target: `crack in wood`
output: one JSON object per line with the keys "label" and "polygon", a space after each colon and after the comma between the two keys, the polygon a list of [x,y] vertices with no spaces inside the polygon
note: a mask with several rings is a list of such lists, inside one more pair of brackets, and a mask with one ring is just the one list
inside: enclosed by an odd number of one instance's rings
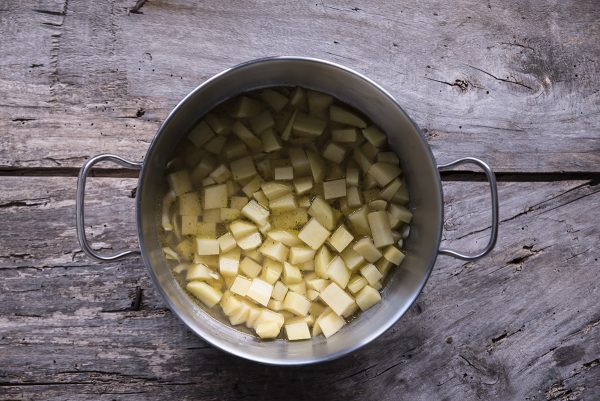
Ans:
{"label": "crack in wood", "polygon": [[465,64],[469,67],[479,71],[499,81],[518,85],[526,88],[530,90],[533,90],[533,88],[525,84],[515,80],[506,79],[500,78],[480,68],[467,64]]}

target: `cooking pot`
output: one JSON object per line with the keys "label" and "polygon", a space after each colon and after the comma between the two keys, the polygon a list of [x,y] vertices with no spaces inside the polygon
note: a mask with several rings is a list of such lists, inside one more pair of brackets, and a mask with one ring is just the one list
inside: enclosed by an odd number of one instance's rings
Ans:
{"label": "cooking pot", "polygon": [[[320,60],[300,57],[274,57],[249,61],[222,72],[199,86],[181,101],[168,116],[156,134],[142,163],[131,162],[117,156],[104,154],[92,158],[85,163],[79,174],[77,193],[77,231],[82,250],[91,257],[100,261],[112,261],[134,254],[140,253],[152,279],[172,311],[192,330],[206,341],[228,352],[253,361],[279,365],[300,365],[330,360],[349,353],[372,341],[397,322],[413,303],[424,286],[432,270],[438,254],[449,255],[467,261],[481,258],[491,251],[496,242],[498,225],[498,203],[495,175],[488,165],[478,159],[469,157],[438,166],[419,128],[408,116],[393,97],[381,87],[363,75],[337,64]],[[381,302],[362,314],[329,339],[319,336],[306,341],[290,342],[285,340],[261,341],[253,335],[231,327],[224,317],[213,310],[209,312],[192,299],[177,282],[163,254],[159,237],[162,197],[167,188],[165,176],[166,165],[179,141],[213,107],[243,92],[273,86],[299,86],[327,93],[363,112],[388,135],[390,147],[398,154],[410,196],[409,208],[414,212],[409,235],[404,244],[406,256],[401,266],[393,271],[383,289]],[[85,236],[84,211],[85,181],[92,166],[102,161],[111,161],[125,168],[141,170],[137,187],[136,200],[137,232],[140,249],[103,257],[92,250]],[[480,167],[486,175],[491,190],[492,208],[492,220],[490,240],[482,251],[473,255],[466,255],[452,250],[439,248],[443,226],[443,195],[439,171],[444,171],[463,163],[471,163]]]}

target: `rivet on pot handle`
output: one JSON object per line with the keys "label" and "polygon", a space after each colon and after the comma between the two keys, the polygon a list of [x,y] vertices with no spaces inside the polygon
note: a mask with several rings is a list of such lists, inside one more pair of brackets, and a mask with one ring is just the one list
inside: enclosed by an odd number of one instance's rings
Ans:
{"label": "rivet on pot handle", "polygon": [[107,154],[103,154],[94,157],[87,161],[82,167],[78,176],[76,200],[76,224],[79,243],[83,251],[89,256],[99,261],[112,261],[117,260],[132,254],[139,254],[139,250],[134,250],[126,251],[110,256],[103,256],[95,252],[88,243],[85,231],[84,212],[85,185],[88,174],[92,167],[96,164],[103,161],[110,161],[128,169],[141,170],[142,164],[129,161],[115,155]]}
{"label": "rivet on pot handle", "polygon": [[466,255],[450,249],[442,248],[439,251],[440,254],[452,256],[467,261],[472,261],[483,257],[489,253],[495,246],[497,238],[499,219],[499,207],[497,187],[495,175],[492,169],[484,162],[476,158],[466,157],[447,164],[439,165],[438,168],[439,171],[446,171],[450,170],[454,167],[463,164],[474,164],[480,167],[486,175],[490,187],[492,203],[492,216],[491,233],[489,241],[485,248],[480,252],[474,255]]}

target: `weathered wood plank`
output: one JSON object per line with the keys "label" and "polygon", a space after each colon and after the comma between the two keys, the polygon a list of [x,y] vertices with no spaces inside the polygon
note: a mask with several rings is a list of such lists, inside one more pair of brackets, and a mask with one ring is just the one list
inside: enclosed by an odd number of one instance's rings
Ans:
{"label": "weathered wood plank", "polygon": [[471,154],[487,159],[498,171],[515,172],[599,171],[600,159],[600,103],[599,58],[600,10],[593,1],[561,2],[540,6],[535,2],[504,3],[463,1],[459,3],[358,1],[350,5],[343,1],[293,2],[206,2],[199,4],[186,0],[148,1],[135,15],[126,11],[135,1],[82,1],[66,3],[59,0],[40,3],[29,1],[8,3],[0,14],[0,54],[0,90],[4,95],[0,105],[0,167],[78,167],[86,157],[101,152],[114,152],[140,161],[159,124],[169,111],[191,89],[214,74],[241,61],[269,55],[292,54],[323,58],[339,62],[372,77],[396,96],[409,113],[424,129],[440,163]]}
{"label": "weathered wood plank", "polygon": [[[195,337],[167,310],[149,280],[139,258],[104,265],[91,262],[77,252],[73,214],[74,178],[6,178],[0,182],[0,217],[7,227],[20,227],[0,234],[0,399],[105,399],[158,400],[172,397],[209,400],[284,398],[316,400],[328,395],[348,399],[532,399],[594,399],[600,396],[600,311],[598,307],[598,210],[594,207],[600,199],[600,187],[594,182],[500,183],[501,227],[497,250],[479,262],[466,264],[441,256],[419,301],[404,318],[381,338],[361,351],[335,362],[306,368],[286,369],[256,365],[224,354]],[[89,210],[90,232],[102,247],[119,234],[122,248],[134,243],[130,192],[135,180],[95,179],[90,181]],[[446,183],[446,245],[472,251],[486,240],[488,220],[487,189],[483,183]],[[139,310],[135,309],[136,288],[144,290]]]}

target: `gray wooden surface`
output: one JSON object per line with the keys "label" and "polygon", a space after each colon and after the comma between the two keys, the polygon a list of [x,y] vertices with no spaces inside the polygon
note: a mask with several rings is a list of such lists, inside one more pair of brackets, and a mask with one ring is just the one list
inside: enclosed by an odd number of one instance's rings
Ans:
{"label": "gray wooden surface", "polygon": [[[136,1],[50,0],[32,1],[0,0],[0,311],[0,400],[219,400],[338,399],[361,400],[600,400],[600,185],[600,5],[594,1],[364,1],[262,2],[150,0],[131,13]],[[84,160],[97,153],[114,152],[140,161],[161,120],[186,93],[218,71],[248,59],[277,54],[305,55],[337,61],[369,76],[387,88],[424,129],[439,163],[469,155],[482,157],[500,173],[501,226],[497,248],[486,258],[470,264],[441,256],[424,291],[410,311],[385,336],[350,356],[323,365],[289,369],[264,366],[237,359],[207,345],[174,317],[156,291],[139,257],[106,264],[93,263],[80,252],[74,226],[75,174]],[[136,246],[132,192],[137,181],[119,170],[103,170],[90,182],[88,199],[89,233],[96,249],[112,251]],[[445,176],[445,245],[468,251],[477,249],[488,239],[489,203],[486,186],[475,173]]]}

